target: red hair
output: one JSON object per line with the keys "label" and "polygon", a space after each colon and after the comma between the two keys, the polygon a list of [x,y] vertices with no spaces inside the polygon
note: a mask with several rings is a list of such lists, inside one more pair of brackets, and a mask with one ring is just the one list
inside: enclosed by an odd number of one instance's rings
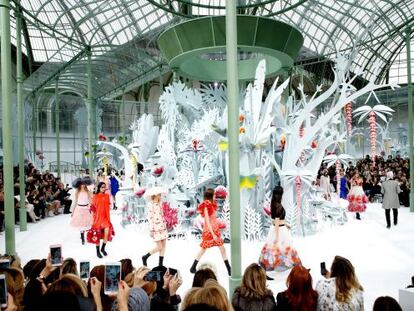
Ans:
{"label": "red hair", "polygon": [[287,279],[286,284],[288,288],[285,292],[286,296],[293,307],[293,310],[297,310],[306,311],[316,310],[318,294],[312,287],[312,277],[307,269],[300,265],[295,265],[291,271]]}

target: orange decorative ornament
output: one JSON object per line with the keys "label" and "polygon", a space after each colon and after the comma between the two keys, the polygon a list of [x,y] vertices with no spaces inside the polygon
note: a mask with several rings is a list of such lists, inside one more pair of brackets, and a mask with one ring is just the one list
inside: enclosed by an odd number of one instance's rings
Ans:
{"label": "orange decorative ornament", "polygon": [[240,127],[239,129],[239,133],[242,134],[246,133],[245,132],[245,128],[244,127]]}
{"label": "orange decorative ornament", "polygon": [[239,122],[241,123],[245,120],[245,116],[242,114],[240,114],[239,117]]}

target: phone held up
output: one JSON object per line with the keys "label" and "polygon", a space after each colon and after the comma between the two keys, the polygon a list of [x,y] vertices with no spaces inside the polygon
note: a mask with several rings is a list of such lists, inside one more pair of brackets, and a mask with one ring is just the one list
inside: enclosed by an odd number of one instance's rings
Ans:
{"label": "phone held up", "polygon": [[7,290],[6,279],[4,274],[0,274],[0,302],[1,308],[3,308],[7,307]]}
{"label": "phone held up", "polygon": [[322,276],[326,276],[328,272],[327,268],[326,270],[326,266],[325,262],[321,262],[320,265],[321,270],[321,274]]}
{"label": "phone held up", "polygon": [[80,268],[79,266],[80,278],[83,280],[88,280],[90,275],[90,262],[88,261],[80,261]]}
{"label": "phone held up", "polygon": [[107,295],[114,294],[118,293],[118,289],[119,283],[121,279],[121,263],[109,263],[105,265],[105,270],[104,289],[104,293]]}
{"label": "phone held up", "polygon": [[50,245],[50,253],[52,266],[61,266],[62,264],[62,246],[59,244],[55,244],[57,245]]}
{"label": "phone held up", "polygon": [[10,260],[8,259],[1,259],[0,262],[0,269],[6,269],[10,268]]}
{"label": "phone held up", "polygon": [[160,271],[149,271],[144,277],[144,281],[154,281],[158,282],[162,280],[162,272]]}

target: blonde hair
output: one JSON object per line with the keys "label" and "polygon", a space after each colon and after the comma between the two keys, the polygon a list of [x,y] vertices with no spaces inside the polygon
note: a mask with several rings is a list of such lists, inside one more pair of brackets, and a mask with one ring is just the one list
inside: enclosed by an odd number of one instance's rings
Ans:
{"label": "blonde hair", "polygon": [[11,267],[11,268],[4,269],[0,269],[0,274],[5,274],[8,292],[12,295],[18,311],[23,310],[22,303],[23,305],[24,285],[24,277],[23,273],[20,269]]}
{"label": "blonde hair", "polygon": [[352,295],[351,290],[359,290],[363,291],[363,288],[360,284],[355,274],[355,271],[353,266],[349,260],[343,257],[339,256],[335,256],[334,260],[331,267],[331,277],[335,277],[336,291],[335,297],[338,302],[342,302],[346,303],[351,299]]}
{"label": "blonde hair", "polygon": [[266,273],[264,269],[259,265],[255,263],[251,263],[245,270],[242,280],[241,286],[236,289],[240,294],[242,296],[249,299],[261,299],[269,295],[270,291],[266,287]]}
{"label": "blonde hair", "polygon": [[63,275],[59,280],[57,280],[50,285],[47,291],[48,292],[63,291],[72,293],[78,296],[87,297],[88,297],[88,293],[87,288],[85,284],[77,275],[68,273],[70,274],[68,274]]}
{"label": "blonde hair", "polygon": [[208,279],[205,283],[203,287],[199,288],[192,288],[186,295],[181,305],[181,310],[183,310],[190,306],[195,304],[199,304],[203,303],[216,308],[221,311],[233,311],[231,304],[227,296],[227,292],[223,287],[219,285],[217,281],[212,279]]}

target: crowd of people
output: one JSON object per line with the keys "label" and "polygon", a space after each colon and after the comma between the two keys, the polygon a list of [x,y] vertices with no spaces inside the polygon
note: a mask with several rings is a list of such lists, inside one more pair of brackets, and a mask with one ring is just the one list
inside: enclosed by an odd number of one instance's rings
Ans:
{"label": "crowd of people", "polygon": [[[47,259],[32,259],[22,268],[18,257],[10,256],[2,256],[10,260],[10,267],[0,269],[0,274],[4,274],[7,282],[7,307],[1,310],[26,310],[30,311],[67,310],[75,311],[80,310],[114,311],[139,310],[145,311],[160,310],[170,311],[187,310],[251,311],[294,310],[308,311],[317,310],[364,310],[364,290],[357,277],[352,263],[344,257],[335,256],[330,271],[326,271],[325,277],[314,285],[308,269],[300,264],[293,267],[286,280],[286,289],[276,294],[267,288],[265,269],[257,263],[252,263],[245,269],[240,286],[236,288],[230,300],[225,289],[219,283],[213,266],[200,265],[193,278],[192,286],[181,299],[177,291],[184,283],[178,271],[161,266],[151,269],[145,266],[134,268],[131,259],[120,259],[121,272],[117,282],[118,289],[116,293],[106,294],[105,288],[108,281],[105,275],[105,265],[99,265],[92,268],[87,279],[80,277],[77,261],[71,258],[65,258],[60,266],[53,266],[49,255]],[[393,297],[382,296],[375,301],[373,311],[402,311],[401,307]],[[150,276],[154,273],[160,276],[158,280]]]}

